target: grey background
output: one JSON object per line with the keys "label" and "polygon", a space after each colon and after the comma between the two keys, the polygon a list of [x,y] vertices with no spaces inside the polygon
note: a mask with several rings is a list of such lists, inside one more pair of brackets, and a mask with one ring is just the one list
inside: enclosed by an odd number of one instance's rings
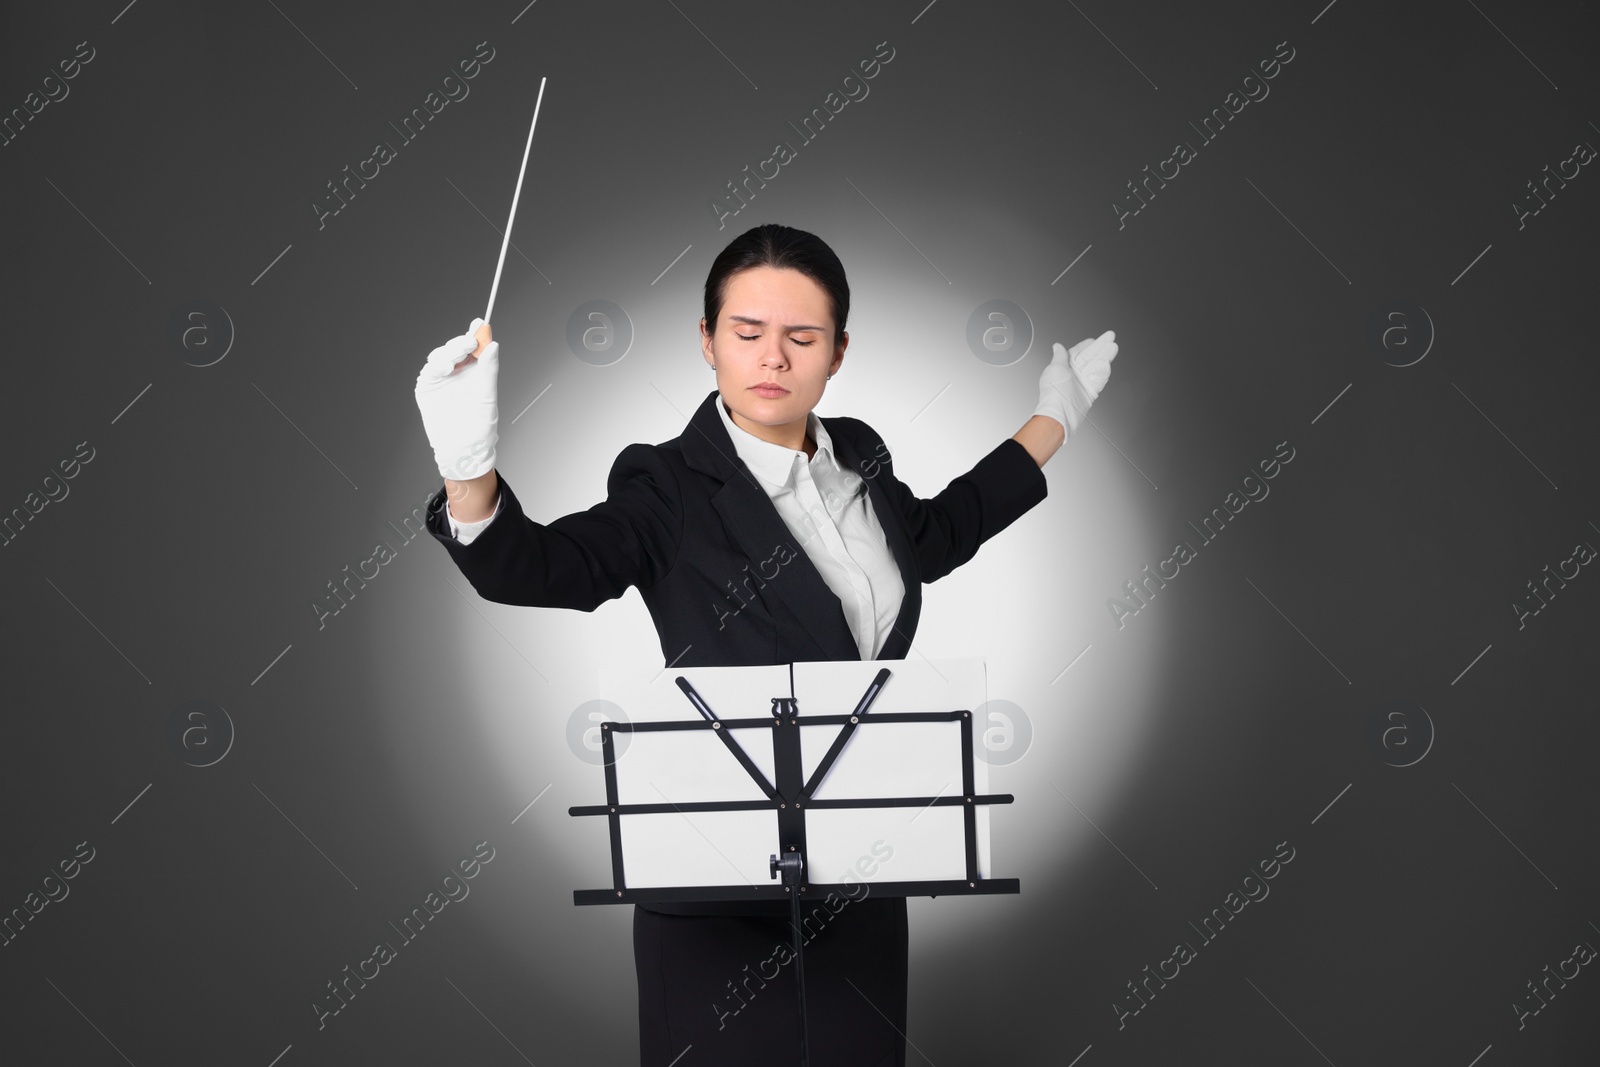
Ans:
{"label": "grey background", "polygon": [[[1599,582],[1585,566],[1538,615],[1517,619],[1530,582],[1600,537],[1591,335],[1596,180],[1586,167],[1519,229],[1515,204],[1580,141],[1598,144],[1594,4],[1109,4],[835,3],[221,4],[6,5],[4,115],[87,39],[97,54],[1,153],[7,343],[0,514],[12,515],[85,440],[95,455],[0,551],[6,622],[0,915],[12,915],[82,841],[95,857],[0,950],[4,1059],[16,1063],[631,1063],[637,1038],[628,908],[574,908],[570,891],[605,884],[602,831],[565,811],[599,795],[599,773],[565,742],[604,665],[663,662],[636,591],[587,615],[481,602],[431,538],[402,532],[438,478],[410,390],[427,352],[483,312],[540,77],[549,78],[493,323],[502,345],[500,468],[542,521],[594,504],[623,445],[674,437],[713,382],[694,345],[701,286],[715,252],[746,226],[777,220],[817,232],[841,254],[854,289],[850,354],[818,412],[865,417],[894,449],[897,474],[929,497],[1027,419],[1050,346],[1116,329],[1121,352],[1087,430],[1048,463],[1049,498],[928,595],[914,655],[985,657],[992,696],[1024,709],[1032,747],[993,776],[1018,802],[995,815],[995,870],[1022,879],[1018,897],[912,900],[911,1062],[1043,1064],[1593,1063],[1600,979],[1586,966],[1535,1015],[1527,984],[1599,936],[1593,708]],[[458,900],[320,1030],[313,1004],[482,840],[496,851]],[[469,88],[320,230],[311,205],[484,40],[496,51]],[[709,204],[883,42],[895,57],[744,210],[720,226]],[[968,315],[997,298],[1025,309],[1035,334],[1027,357],[999,368],[966,348]],[[626,358],[598,367],[567,349],[568,315],[596,298],[624,308],[636,333]],[[169,338],[168,317],[194,299],[220,304],[237,332],[225,359],[195,368]],[[1190,530],[1285,440],[1296,456],[1210,545]],[[1283,841],[1295,857],[1212,943],[1190,930]],[[1295,56],[1210,144],[1191,130],[1286,40]],[[1184,539],[1198,555],[1121,628],[1107,603]],[[1197,157],[1121,227],[1112,204],[1184,139]],[[320,628],[314,602],[383,540],[397,557]],[[1136,1015],[1128,986],[1187,939],[1198,955]],[[1371,319],[1407,306],[1406,336],[1428,352],[1374,344]],[[201,732],[175,745],[171,723],[192,700],[223,708]]]}

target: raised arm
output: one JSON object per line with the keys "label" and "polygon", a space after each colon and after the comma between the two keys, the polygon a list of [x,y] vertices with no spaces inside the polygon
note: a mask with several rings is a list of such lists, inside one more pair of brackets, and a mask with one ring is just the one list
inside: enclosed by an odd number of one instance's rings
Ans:
{"label": "raised arm", "polygon": [[[501,603],[590,611],[634,586],[648,587],[661,578],[675,561],[682,534],[683,506],[675,474],[659,448],[642,444],[629,445],[617,458],[608,477],[607,499],[586,510],[541,523],[527,516],[511,488],[495,471],[498,417],[497,388],[499,346],[486,323],[475,318],[468,331],[433,350],[416,381],[416,399],[444,486],[428,503],[427,526],[482,598]],[[455,537],[445,510],[448,499],[448,517],[465,524],[494,519],[465,540]]]}
{"label": "raised arm", "polygon": [[[920,498],[894,475],[887,462],[873,476],[886,478],[885,487],[906,519],[914,541],[922,582],[931,583],[972,559],[979,547],[1047,496],[1047,483],[1040,469],[1069,436],[1081,427],[1087,410],[1106,383],[1117,348],[1112,330],[1098,338],[1083,341],[1069,350],[1056,343],[1054,357],[1041,376],[1039,409],[1012,437],[1001,442],[968,471],[931,499]],[[864,434],[873,455],[888,454],[874,431],[858,420],[851,420]]]}

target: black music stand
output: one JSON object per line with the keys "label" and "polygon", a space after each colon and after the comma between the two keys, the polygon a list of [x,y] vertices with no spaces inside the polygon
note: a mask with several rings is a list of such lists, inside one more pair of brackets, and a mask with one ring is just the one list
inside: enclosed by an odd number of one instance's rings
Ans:
{"label": "black music stand", "polygon": [[[794,664],[789,665],[789,693],[770,697],[770,713],[757,717],[721,718],[683,673],[673,679],[700,719],[601,723],[606,793],[605,804],[569,807],[570,816],[606,816],[609,826],[612,888],[573,891],[576,905],[631,903],[789,899],[797,983],[802,1067],[809,1067],[800,900],[838,891],[849,897],[847,883],[815,883],[808,878],[807,813],[814,810],[960,806],[964,877],[871,882],[872,889],[888,896],[1019,894],[1019,880],[987,878],[979,874],[978,805],[1013,802],[1012,794],[976,793],[972,708],[869,713],[894,675],[889,666],[880,666],[850,711],[803,715],[794,691]],[[782,885],[718,884],[629,887],[626,880],[622,822],[625,816],[699,812],[750,812],[775,811],[776,829],[767,866],[770,880],[782,875]],[[962,791],[956,794],[825,799],[815,796],[863,721],[875,725],[918,722],[959,724]],[[756,799],[624,804],[619,798],[615,734],[682,730],[709,731],[719,739],[762,795]],[[770,730],[774,779],[770,780],[731,732],[764,727]],[[839,730],[809,776],[805,775],[800,728],[837,725]],[[767,668],[696,668],[695,672],[761,670]],[[873,664],[851,663],[858,671]]]}

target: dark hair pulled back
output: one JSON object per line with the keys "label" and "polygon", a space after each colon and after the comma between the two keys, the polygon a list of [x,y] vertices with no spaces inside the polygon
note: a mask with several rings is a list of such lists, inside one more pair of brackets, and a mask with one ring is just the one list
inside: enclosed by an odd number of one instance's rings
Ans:
{"label": "dark hair pulled back", "polygon": [[728,279],[737,272],[759,266],[793,269],[812,279],[828,294],[832,316],[835,323],[835,345],[843,340],[849,308],[849,289],[842,263],[828,245],[812,233],[781,224],[767,223],[751,228],[732,240],[713,261],[705,284],[704,311],[707,332],[714,333],[724,299]]}

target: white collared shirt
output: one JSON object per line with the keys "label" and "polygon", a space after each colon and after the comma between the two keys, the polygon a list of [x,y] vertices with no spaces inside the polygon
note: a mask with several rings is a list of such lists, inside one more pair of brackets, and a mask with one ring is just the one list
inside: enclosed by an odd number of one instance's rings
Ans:
{"label": "white collared shirt", "polygon": [[[834,453],[830,437],[814,410],[807,415],[807,433],[816,443],[816,452],[808,462],[804,452],[768,442],[736,426],[719,396],[715,405],[739,455],[773,503],[785,525],[796,538],[831,591],[837,595],[862,659],[870,661],[885,642],[899,613],[905,590],[900,572],[870,500],[867,485],[857,473],[841,466]],[[773,581],[784,580],[781,572]]]}
{"label": "white collared shirt", "polygon": [[[868,661],[884,646],[904,598],[904,586],[898,566],[871,503],[867,485],[857,473],[838,464],[830,437],[815,412],[807,413],[807,433],[816,443],[816,452],[808,462],[803,451],[768,442],[735,425],[719,395],[715,405],[737,453],[770,500],[831,591],[838,597],[861,658]],[[500,501],[487,519],[468,523],[458,522],[445,510],[452,531],[461,544],[469,544],[500,512]]]}

